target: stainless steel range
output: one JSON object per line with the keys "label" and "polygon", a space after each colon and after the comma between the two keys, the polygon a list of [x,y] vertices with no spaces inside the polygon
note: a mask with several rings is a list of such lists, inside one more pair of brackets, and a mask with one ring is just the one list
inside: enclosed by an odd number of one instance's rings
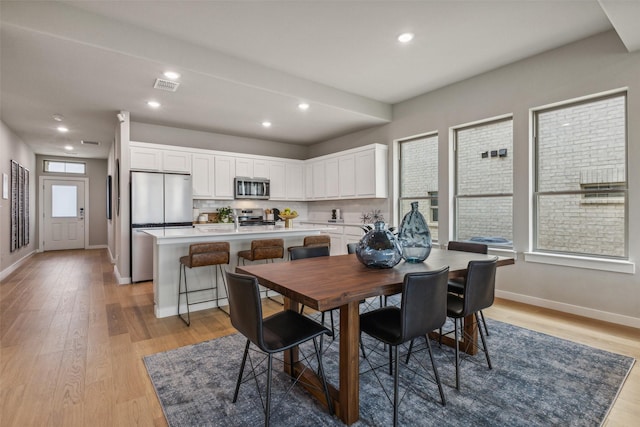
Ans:
{"label": "stainless steel range", "polygon": [[266,221],[264,214],[264,210],[260,208],[253,208],[251,209],[236,209],[235,214],[237,218],[239,226],[253,226],[270,225],[274,225],[276,221]]}

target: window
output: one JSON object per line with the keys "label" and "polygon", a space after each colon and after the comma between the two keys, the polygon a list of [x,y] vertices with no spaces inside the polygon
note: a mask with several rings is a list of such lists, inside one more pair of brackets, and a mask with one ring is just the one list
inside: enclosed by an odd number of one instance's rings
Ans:
{"label": "window", "polygon": [[51,185],[52,196],[51,217],[54,218],[62,218],[77,217],[77,186],[73,185]]}
{"label": "window", "polygon": [[626,207],[627,191],[626,166],[626,94],[616,94],[569,103],[534,112],[534,142],[536,156],[534,201],[535,205],[534,240],[533,249],[540,252],[551,252],[592,256],[623,258],[627,256],[627,211]]}
{"label": "window", "polygon": [[400,173],[399,210],[399,219],[411,210],[411,202],[415,201],[419,202],[419,209],[426,219],[431,232],[433,242],[438,240],[438,138],[437,134],[401,141],[399,145],[399,169]]}
{"label": "window", "polygon": [[454,129],[454,145],[456,162],[454,240],[482,242],[494,247],[512,247],[513,225],[513,163],[512,159],[513,137],[513,121],[510,117],[475,124]]}
{"label": "window", "polygon": [[44,172],[60,173],[77,174],[85,174],[85,163],[79,162],[68,162],[60,161],[44,160]]}

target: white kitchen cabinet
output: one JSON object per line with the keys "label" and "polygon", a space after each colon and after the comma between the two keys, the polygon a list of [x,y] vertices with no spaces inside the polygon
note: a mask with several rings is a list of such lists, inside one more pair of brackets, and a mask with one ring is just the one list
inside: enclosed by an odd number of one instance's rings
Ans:
{"label": "white kitchen cabinet", "polygon": [[168,172],[191,173],[191,153],[179,151],[167,150],[162,150],[162,169],[164,172]]}
{"label": "white kitchen cabinet", "polygon": [[162,156],[161,151],[153,148],[135,147],[130,147],[130,170],[153,171],[162,171]]}
{"label": "white kitchen cabinet", "polygon": [[355,153],[355,183],[356,197],[386,198],[388,194],[387,187],[387,147],[377,144],[374,147],[361,151]]}
{"label": "white kitchen cabinet", "polygon": [[285,162],[270,161],[268,165],[269,169],[269,173],[268,177],[270,181],[270,199],[277,200],[286,200],[286,185],[285,166]]}
{"label": "white kitchen cabinet", "polygon": [[234,199],[234,179],[236,175],[235,170],[235,157],[227,156],[220,156],[216,155],[214,162],[214,197],[217,199]]}
{"label": "white kitchen cabinet", "polygon": [[215,196],[214,187],[214,181],[215,177],[214,172],[214,156],[208,154],[194,153],[192,157],[192,175],[193,197],[196,198],[212,198]]}
{"label": "white kitchen cabinet", "polygon": [[182,151],[160,149],[135,146],[130,146],[130,170],[149,171],[168,172],[191,173],[191,153]]}
{"label": "white kitchen cabinet", "polygon": [[313,185],[313,163],[305,163],[304,167],[305,181],[305,198],[308,200],[314,200]]}
{"label": "white kitchen cabinet", "polygon": [[297,162],[295,163],[285,162],[285,186],[286,198],[289,200],[295,200],[297,201],[304,200],[304,173],[303,164]]}
{"label": "white kitchen cabinet", "polygon": [[325,161],[317,161],[312,164],[313,195],[313,199],[324,199],[326,196],[326,185],[325,165]]}
{"label": "white kitchen cabinet", "polygon": [[260,159],[253,159],[253,177],[262,178],[266,178],[270,179],[269,161]]}
{"label": "white kitchen cabinet", "polygon": [[351,154],[340,156],[338,160],[339,162],[339,194],[340,198],[353,198],[356,194],[356,185],[355,156]]}
{"label": "white kitchen cabinet", "polygon": [[254,160],[249,158],[236,157],[235,160],[235,170],[236,176],[243,177],[250,177],[248,178],[254,177]]}
{"label": "white kitchen cabinet", "polygon": [[329,199],[337,199],[340,194],[340,183],[341,177],[339,177],[339,157],[328,158],[325,162],[325,197]]}

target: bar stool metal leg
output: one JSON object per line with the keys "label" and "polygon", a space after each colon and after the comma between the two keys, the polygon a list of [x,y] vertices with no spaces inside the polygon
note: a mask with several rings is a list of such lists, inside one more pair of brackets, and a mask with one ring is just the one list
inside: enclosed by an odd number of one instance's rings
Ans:
{"label": "bar stool metal leg", "polygon": [[[178,315],[183,321],[188,326],[190,326],[190,316],[189,301],[188,297],[189,293],[187,283],[186,270],[186,266],[181,263],[179,271],[179,279],[178,302]],[[187,310],[186,314],[187,314],[186,320],[183,315],[180,313],[181,297],[184,293],[185,297]],[[184,276],[185,289],[183,293],[182,289],[182,276]]]}

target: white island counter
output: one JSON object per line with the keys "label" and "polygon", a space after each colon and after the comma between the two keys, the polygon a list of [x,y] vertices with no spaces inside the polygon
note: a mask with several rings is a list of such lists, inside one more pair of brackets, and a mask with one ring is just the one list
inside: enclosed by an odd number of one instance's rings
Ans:
{"label": "white island counter", "polygon": [[[284,238],[285,254],[282,261],[286,260],[288,246],[302,245],[303,237],[309,235],[327,233],[334,229],[330,226],[324,227],[295,225],[291,229],[278,226],[244,226],[236,230],[233,224],[207,224],[185,229],[148,230],[144,232],[154,237],[153,272],[154,305],[155,316],[159,318],[177,315],[178,298],[179,258],[189,254],[189,244],[219,241],[230,242],[230,264],[222,267],[229,271],[234,271],[238,261],[237,251],[250,249],[251,241],[257,239]],[[209,287],[217,270],[212,267],[187,268],[187,278],[190,290]],[[191,303],[212,298],[212,290],[189,295]],[[221,306],[228,305],[222,278],[218,277],[218,294]],[[191,312],[218,306],[214,302],[207,302],[190,306]],[[182,306],[180,312],[186,312],[186,306]]]}

